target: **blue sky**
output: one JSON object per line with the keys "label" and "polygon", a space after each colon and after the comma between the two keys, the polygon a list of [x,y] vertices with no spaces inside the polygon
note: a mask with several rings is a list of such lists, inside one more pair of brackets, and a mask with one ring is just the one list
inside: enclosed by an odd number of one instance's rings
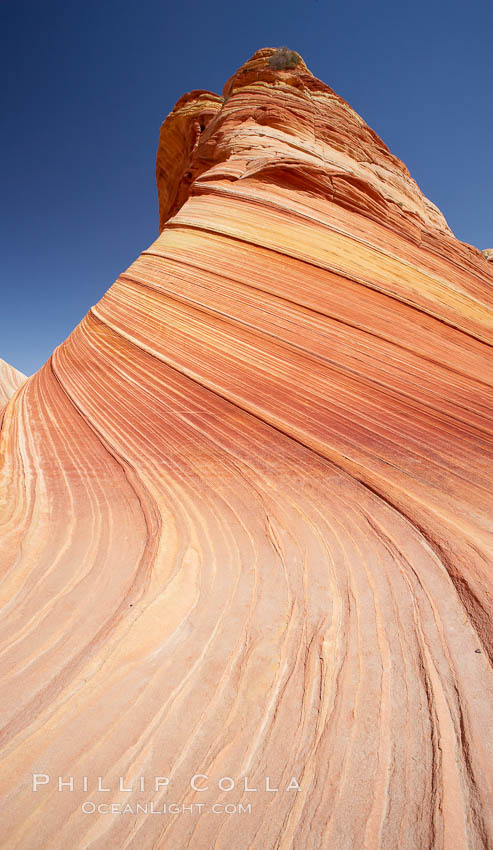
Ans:
{"label": "blue sky", "polygon": [[226,3],[213,0],[170,3],[165,0],[2,0],[0,12],[2,79],[2,135],[0,356],[28,374],[39,368],[119,274],[157,235],[157,199],[154,178],[155,156],[160,124],[182,93],[198,87],[220,92],[226,79],[259,47],[287,45],[301,53],[310,69],[350,102],[409,168],[425,193],[440,207],[458,238],[482,248],[493,247],[492,86],[493,3],[424,2],[339,2],[279,0]]}

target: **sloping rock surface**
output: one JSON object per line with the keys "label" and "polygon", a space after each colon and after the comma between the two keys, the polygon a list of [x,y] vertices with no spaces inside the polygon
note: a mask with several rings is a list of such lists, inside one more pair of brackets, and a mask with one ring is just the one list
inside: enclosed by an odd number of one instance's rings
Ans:
{"label": "sloping rock surface", "polygon": [[12,366],[4,360],[0,358],[0,413],[6,403],[13,395],[21,384],[26,380],[26,376]]}
{"label": "sloping rock surface", "polygon": [[[487,848],[493,843],[492,508],[492,391],[493,269],[479,250],[456,241],[439,210],[424,197],[404,166],[345,101],[310,73],[301,59],[264,48],[239,69],[219,96],[199,90],[181,99],[162,127],[157,162],[161,235],[114,284],[45,365],[6,406],[1,432],[2,750],[3,834],[8,849],[130,848],[300,850]],[[135,810],[152,802],[157,811],[169,803],[205,808],[152,816]],[[31,773],[46,777],[33,793]]]}

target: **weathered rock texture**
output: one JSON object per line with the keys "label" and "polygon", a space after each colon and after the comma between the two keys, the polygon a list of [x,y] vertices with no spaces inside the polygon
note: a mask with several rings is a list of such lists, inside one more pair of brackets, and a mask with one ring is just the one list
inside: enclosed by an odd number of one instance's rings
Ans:
{"label": "weathered rock texture", "polygon": [[0,414],[7,401],[12,397],[20,385],[26,380],[26,376],[2,359],[0,357]]}
{"label": "weathered rock texture", "polygon": [[[2,425],[3,713],[2,776],[5,846],[12,850],[87,848],[366,850],[418,850],[492,847],[493,837],[492,418],[493,273],[481,251],[456,241],[439,211],[422,194],[404,166],[355,112],[301,62],[282,71],[270,66],[271,48],[257,52],[227,83],[223,98],[203,91],[184,96],[163,125],[157,163],[162,234],[116,282],[47,363],[8,403]],[[118,815],[81,813],[87,800],[101,804],[252,803],[251,814]],[[191,792],[188,781],[195,773],[208,774],[208,792]],[[118,791],[119,777],[135,789],[140,775],[147,777],[146,791]],[[75,776],[75,791],[56,792],[57,777]],[[32,772],[50,775],[51,783],[31,793]],[[217,790],[217,781],[227,775],[238,782],[233,792]],[[169,791],[153,791],[154,776],[169,777]],[[302,790],[285,790],[294,775]],[[243,791],[243,776],[258,791]],[[265,792],[266,776],[278,793]]]}

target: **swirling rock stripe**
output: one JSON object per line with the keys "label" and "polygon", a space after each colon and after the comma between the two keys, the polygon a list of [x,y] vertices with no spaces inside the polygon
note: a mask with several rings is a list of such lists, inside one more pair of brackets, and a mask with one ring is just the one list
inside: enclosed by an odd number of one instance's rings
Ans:
{"label": "swirling rock stripe", "polygon": [[[177,106],[189,115],[162,131],[161,139],[185,138],[186,192],[172,171],[165,201],[169,213],[160,236],[116,282],[45,365],[9,402],[2,425],[2,792],[7,813],[6,848],[211,848],[303,850],[489,848],[493,839],[492,789],[491,468],[492,428],[491,383],[492,271],[480,252],[455,241],[439,212],[414,189],[405,169],[360,119],[362,150],[350,137],[355,113],[305,69],[271,72],[264,49],[227,83],[225,103],[198,94],[206,128],[197,136],[190,99]],[[194,773],[249,778],[249,786],[263,789],[266,775],[281,789],[298,776],[301,791],[214,793],[213,800],[252,803],[252,814],[163,817],[83,815],[81,803],[104,796],[104,802],[201,802],[206,798],[188,788]],[[382,170],[361,192],[325,195],[330,169],[310,184],[304,160],[338,142],[347,159],[358,154],[368,182],[373,158]],[[285,123],[300,155],[277,177],[270,168],[288,96],[299,98],[300,125]],[[31,772],[90,778],[88,792],[57,793],[55,781],[36,794],[30,792]],[[118,777],[134,782],[140,776],[169,776],[173,792],[118,792]],[[305,130],[315,95],[320,125],[333,129],[323,148]],[[236,111],[259,109],[257,95],[272,113],[240,121]],[[319,102],[323,95],[342,114],[333,127]],[[403,212],[394,199],[404,188],[415,212]],[[97,796],[97,776],[113,791]],[[250,156],[238,137],[250,133]]]}

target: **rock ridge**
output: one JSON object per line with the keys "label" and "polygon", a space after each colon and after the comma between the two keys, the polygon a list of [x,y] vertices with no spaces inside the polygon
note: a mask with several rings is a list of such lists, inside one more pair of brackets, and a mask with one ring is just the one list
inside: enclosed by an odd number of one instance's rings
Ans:
{"label": "rock ridge", "polygon": [[[105,850],[113,847],[204,850],[333,850],[339,848],[397,850],[493,847],[493,643],[492,610],[493,414],[492,393],[493,267],[482,252],[455,239],[440,212],[422,193],[406,168],[344,100],[311,74],[299,54],[264,47],[229,78],[221,96],[200,89],[182,96],[161,128],[157,165],[161,234],[115,282],[41,369],[21,385],[4,407],[0,431],[1,690],[0,793],[8,815],[3,824],[5,846],[26,850]],[[162,810],[170,802],[204,809],[137,817],[137,804]],[[228,815],[225,804],[252,806],[248,815]],[[199,793],[190,784],[196,773],[210,787]],[[235,782],[231,793],[218,785],[223,776]],[[59,776],[75,789],[58,793]],[[36,793],[32,792],[32,773],[42,776]]]}

